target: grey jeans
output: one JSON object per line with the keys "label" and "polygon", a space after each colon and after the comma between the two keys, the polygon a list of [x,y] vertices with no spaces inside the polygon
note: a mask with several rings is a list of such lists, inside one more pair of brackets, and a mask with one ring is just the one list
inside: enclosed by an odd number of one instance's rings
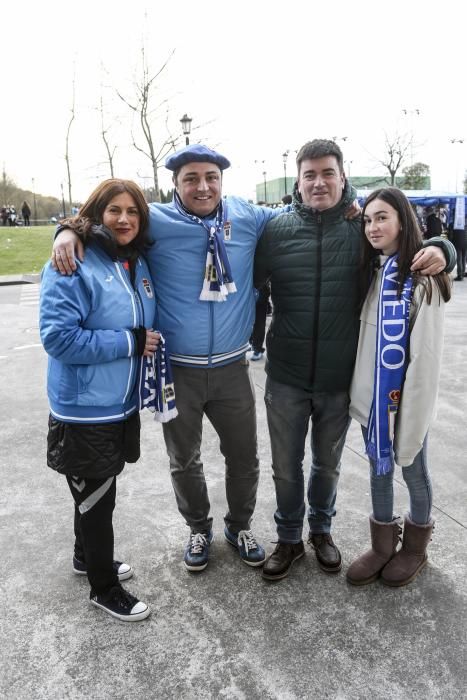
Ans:
{"label": "grey jeans", "polygon": [[203,416],[207,416],[220,439],[220,450],[225,459],[225,485],[228,510],[225,516],[225,523],[232,533],[249,528],[256,501],[256,496],[259,479],[259,462],[257,454],[257,443],[255,397],[247,360],[243,359],[221,367],[208,368],[172,367],[176,394],[177,418],[163,425],[165,442],[170,461],[171,477],[179,511],[193,532],[205,532],[211,528],[210,505],[201,456],[202,428]]}

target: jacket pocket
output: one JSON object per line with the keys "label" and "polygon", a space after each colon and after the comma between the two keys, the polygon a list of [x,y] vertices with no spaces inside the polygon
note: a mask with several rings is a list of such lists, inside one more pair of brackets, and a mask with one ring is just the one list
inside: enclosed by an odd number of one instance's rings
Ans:
{"label": "jacket pocket", "polygon": [[135,381],[134,358],[122,358],[111,362],[79,368],[78,377],[78,405],[87,406],[110,406],[123,403],[131,394]]}

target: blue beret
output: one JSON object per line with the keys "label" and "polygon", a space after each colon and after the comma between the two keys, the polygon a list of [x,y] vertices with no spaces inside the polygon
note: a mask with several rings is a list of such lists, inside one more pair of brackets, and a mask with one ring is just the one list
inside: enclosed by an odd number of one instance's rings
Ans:
{"label": "blue beret", "polygon": [[215,164],[219,167],[221,171],[231,166],[230,161],[225,157],[217,152],[201,144],[192,144],[174,153],[167,158],[165,164],[166,168],[172,171],[177,171],[184,165],[193,162],[210,162]]}

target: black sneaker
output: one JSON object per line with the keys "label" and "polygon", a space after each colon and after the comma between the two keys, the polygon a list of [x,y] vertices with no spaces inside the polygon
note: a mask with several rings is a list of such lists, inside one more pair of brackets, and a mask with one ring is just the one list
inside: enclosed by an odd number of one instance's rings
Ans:
{"label": "black sneaker", "polygon": [[305,554],[303,541],[293,544],[279,542],[274,551],[265,562],[262,572],[262,577],[268,580],[278,580],[287,576],[294,561],[302,557]]}
{"label": "black sneaker", "polygon": [[92,604],[120,620],[125,621],[137,621],[145,619],[150,615],[150,611],[149,607],[127,591],[122,586],[113,586],[107,594],[93,595],[91,592],[90,600]]}
{"label": "black sneaker", "polygon": [[330,533],[325,533],[315,534],[309,533],[308,544],[314,549],[318,563],[321,569],[327,573],[336,573],[340,571],[342,565],[340,552],[334,543]]}
{"label": "black sneaker", "polygon": [[[134,571],[131,566],[125,563],[118,561],[113,560],[113,571],[117,574],[119,581],[130,579],[133,575]],[[73,563],[72,567],[75,574],[80,575],[87,575],[87,568],[86,563],[80,560],[73,556]]]}

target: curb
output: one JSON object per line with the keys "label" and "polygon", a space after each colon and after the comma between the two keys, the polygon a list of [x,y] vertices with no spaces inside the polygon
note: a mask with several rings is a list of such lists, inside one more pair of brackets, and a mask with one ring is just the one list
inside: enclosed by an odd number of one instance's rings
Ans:
{"label": "curb", "polygon": [[9,275],[0,276],[0,286],[10,285],[25,284],[36,284],[40,282],[40,273],[25,273],[27,274]]}

